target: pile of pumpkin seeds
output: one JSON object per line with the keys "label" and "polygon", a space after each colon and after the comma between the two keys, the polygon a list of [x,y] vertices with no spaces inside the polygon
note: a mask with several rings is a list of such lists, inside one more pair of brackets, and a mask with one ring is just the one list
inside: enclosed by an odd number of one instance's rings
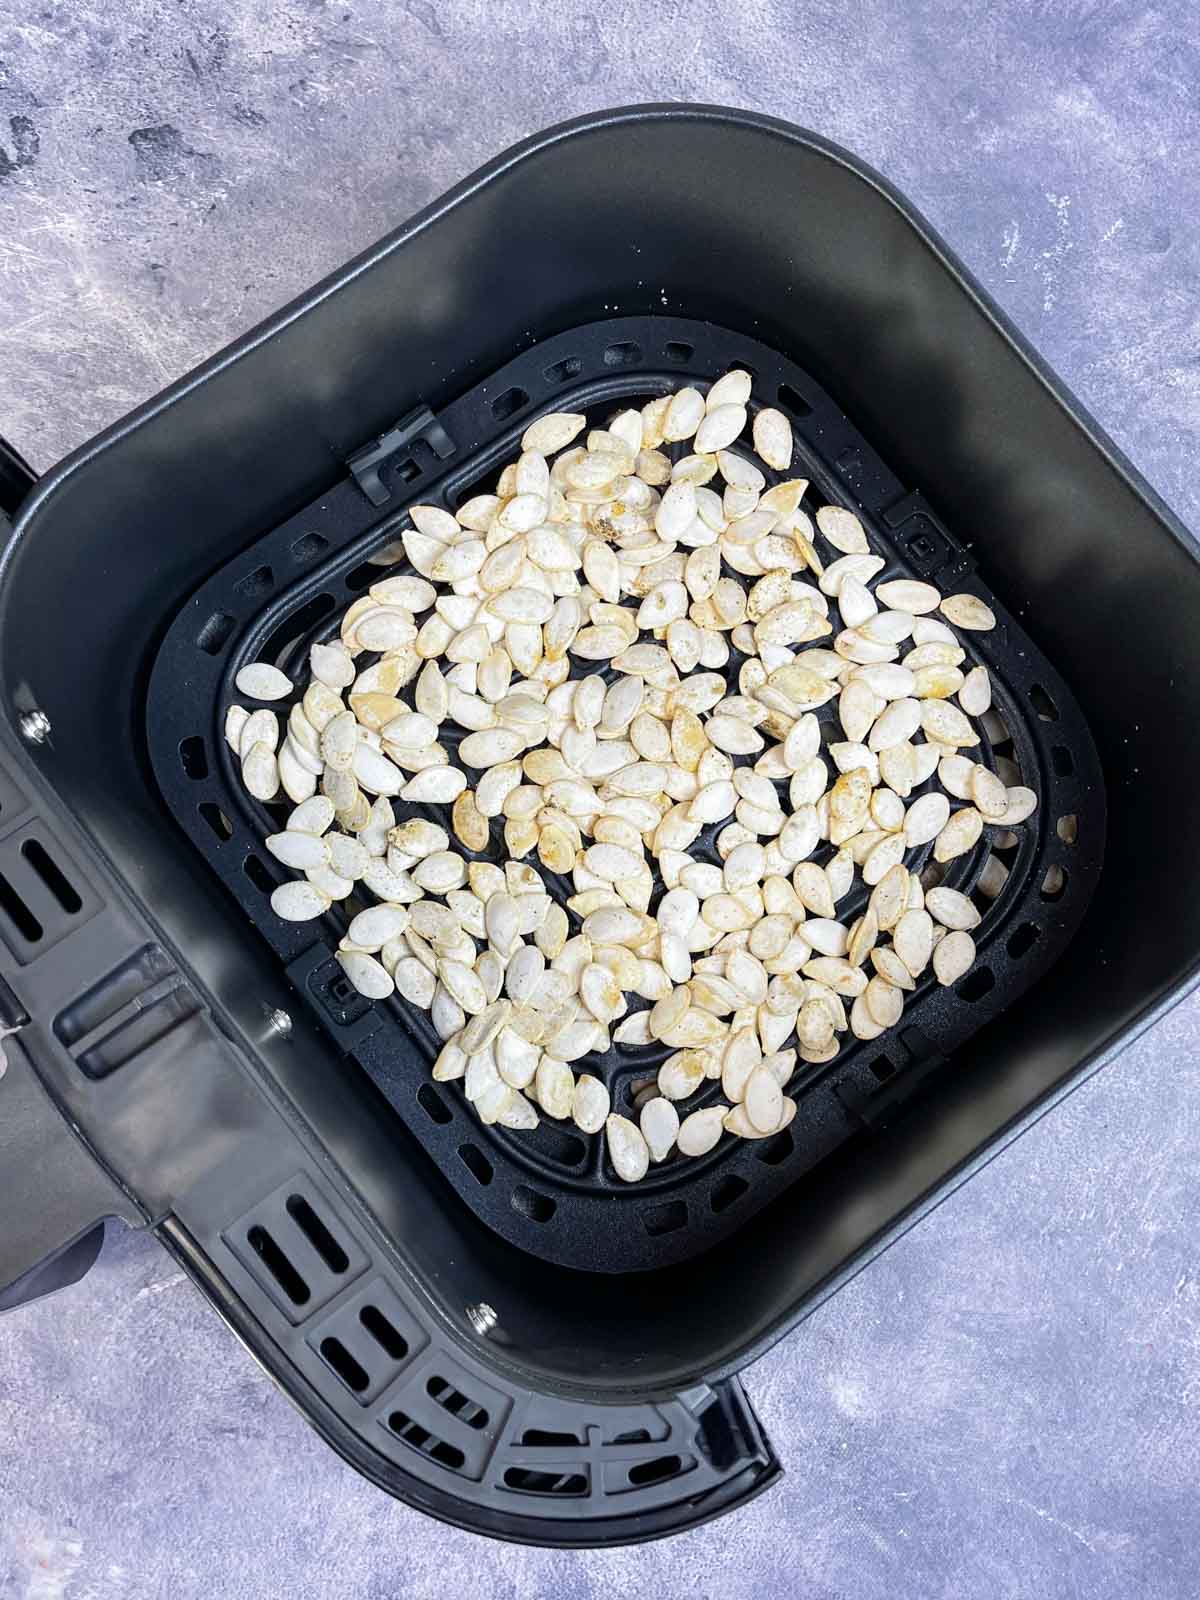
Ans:
{"label": "pile of pumpkin seeds", "polygon": [[[878,582],[885,567],[857,516],[840,505],[805,511],[806,479],[791,476],[793,432],[780,410],[750,410],[751,377],[736,369],[702,392],[687,386],[588,431],[584,415],[556,413],[535,420],[495,487],[458,507],[413,506],[400,544],[378,557],[408,570],[381,577],[342,617],[338,639],[313,646],[304,694],[272,664],[245,666],[236,687],[259,707],[230,706],[225,730],[251,796],[268,803],[285,795],[296,808],[265,846],[298,876],[273,892],[272,910],[284,920],[316,919],[353,894],[368,905],[350,920],[336,957],[359,993],[427,1008],[443,1045],[432,1078],[458,1081],[482,1122],[532,1130],[542,1115],[606,1137],[613,1169],[630,1182],[673,1155],[701,1157],[726,1136],[762,1140],[787,1127],[797,1108],[785,1092],[799,1065],[832,1061],[846,1034],[870,1041],[900,1024],[906,999],[931,967],[937,983],[955,985],[975,961],[976,903],[909,870],[910,853],[929,844],[939,865],[970,851],[987,828],[1009,834],[1036,809],[1034,792],[974,759],[992,699],[986,666],[970,666],[959,635],[996,625],[983,600],[903,577]],[[671,1052],[635,1098],[637,1121],[613,1112],[605,1083],[573,1065],[616,1044],[631,1050],[656,1044]],[[859,875],[871,893],[850,924],[837,915]],[[504,867],[479,859],[502,818]],[[549,894],[540,869],[570,880],[565,907]],[[718,865],[692,855],[702,832],[714,829]],[[441,806],[444,825],[414,815],[398,821],[397,807]],[[979,887],[994,897],[1005,872],[994,856]],[[710,1080],[719,1080],[723,1101],[688,1110]],[[291,700],[284,727],[269,703]],[[832,741],[815,713],[836,714]]]}

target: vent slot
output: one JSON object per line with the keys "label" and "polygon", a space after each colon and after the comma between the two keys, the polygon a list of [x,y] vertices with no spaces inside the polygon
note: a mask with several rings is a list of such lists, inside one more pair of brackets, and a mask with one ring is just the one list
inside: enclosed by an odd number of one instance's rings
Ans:
{"label": "vent slot", "polygon": [[248,1231],[246,1237],[250,1248],[261,1261],[275,1282],[292,1304],[299,1307],[307,1304],[312,1296],[309,1287],[272,1236],[260,1225],[254,1225]]}
{"label": "vent slot", "polygon": [[1059,718],[1059,712],[1057,706],[1045,688],[1040,684],[1036,684],[1029,690],[1029,699],[1040,720],[1050,722],[1057,722]]}
{"label": "vent slot", "polygon": [[290,547],[292,558],[298,563],[306,563],[314,559],[327,549],[329,541],[319,534],[313,533],[308,533],[295,540]]}
{"label": "vent slot", "polygon": [[365,1305],[360,1312],[359,1320],[364,1329],[392,1361],[401,1361],[408,1355],[409,1345],[407,1341],[380,1310],[375,1305]]}
{"label": "vent slot", "polygon": [[198,808],[200,816],[213,833],[222,843],[233,837],[233,824],[219,806],[211,802],[202,802]]}
{"label": "vent slot", "polygon": [[681,365],[685,365],[692,360],[695,352],[694,346],[684,341],[670,341],[664,347],[664,354],[669,361]]}
{"label": "vent slot", "polygon": [[444,1378],[434,1375],[427,1381],[426,1392],[447,1412],[476,1431],[481,1431],[487,1426],[489,1419],[488,1411],[455,1388]]}
{"label": "vent slot", "polygon": [[582,374],[583,362],[579,357],[572,356],[565,358],[554,364],[544,369],[543,375],[548,382],[561,384],[577,378]]}
{"label": "vent slot", "polygon": [[492,403],[492,413],[496,420],[503,421],[513,416],[529,403],[529,395],[520,387],[511,387],[496,398]]}
{"label": "vent slot", "polygon": [[99,1080],[106,1077],[137,1056],[150,1049],[199,1012],[199,1001],[181,984],[150,1004],[136,1010],[129,1019],[78,1056],[78,1066],[88,1077]]}
{"label": "vent slot", "polygon": [[363,1394],[371,1384],[369,1375],[353,1355],[337,1338],[330,1336],[321,1341],[320,1352],[327,1363],[344,1383],[356,1394]]}
{"label": "vent slot", "polygon": [[29,944],[37,943],[42,939],[44,932],[43,926],[4,874],[0,872],[0,911],[6,916],[23,941]]}
{"label": "vent slot", "polygon": [[608,346],[602,355],[606,367],[624,367],[639,363],[643,357],[640,346],[631,341],[619,341]]}
{"label": "vent slot", "polygon": [[303,1195],[292,1193],[286,1203],[286,1210],[330,1271],[336,1274],[344,1274],[351,1264],[345,1251]]}
{"label": "vent slot", "polygon": [[[444,1125],[453,1120],[453,1114],[431,1084],[424,1084],[417,1091],[417,1101],[429,1117],[437,1124]],[[335,998],[342,1002],[342,996],[333,991]]]}
{"label": "vent slot", "polygon": [[207,755],[203,738],[199,736],[192,736],[180,742],[179,751],[182,768],[190,780],[199,781],[207,778],[209,770]]}
{"label": "vent slot", "polygon": [[803,418],[812,414],[812,407],[794,387],[785,383],[780,385],[777,392],[779,403],[797,418]]}
{"label": "vent slot", "polygon": [[231,636],[236,625],[236,619],[225,613],[219,612],[212,615],[203,626],[196,640],[198,647],[205,653],[215,657],[219,655]]}
{"label": "vent slot", "polygon": [[514,1466],[506,1469],[502,1480],[505,1487],[529,1494],[559,1496],[582,1496],[588,1492],[588,1477],[582,1472],[561,1473]]}
{"label": "vent slot", "polygon": [[494,1169],[482,1150],[472,1144],[463,1144],[457,1148],[460,1159],[480,1184],[486,1186],[491,1183]]}
{"label": "vent slot", "polygon": [[710,1205],[714,1213],[720,1214],[736,1202],[749,1188],[748,1182],[737,1174],[729,1174],[720,1180],[714,1187],[710,1196]]}
{"label": "vent slot", "polygon": [[790,1128],[762,1143],[756,1154],[757,1160],[766,1166],[776,1166],[787,1160],[795,1148]]}
{"label": "vent slot", "polygon": [[21,854],[54,898],[62,910],[69,915],[76,915],[82,908],[83,902],[75,888],[42,844],[37,839],[28,839],[21,845]]}
{"label": "vent slot", "polygon": [[1009,937],[1006,948],[1009,955],[1015,959],[1021,958],[1036,944],[1041,931],[1037,924],[1031,923],[1022,923]]}
{"label": "vent slot", "polygon": [[511,1203],[514,1210],[533,1221],[540,1223],[548,1222],[554,1215],[557,1208],[556,1202],[548,1196],[520,1184],[512,1190]]}
{"label": "vent slot", "polygon": [[432,1434],[425,1428],[401,1411],[394,1411],[388,1418],[387,1426],[394,1435],[407,1445],[451,1470],[461,1471],[466,1459],[463,1451]]}
{"label": "vent slot", "polygon": [[649,1461],[638,1463],[628,1470],[628,1480],[631,1486],[640,1487],[663,1482],[678,1475],[685,1470],[684,1458],[674,1454],[657,1457]]}
{"label": "vent slot", "polygon": [[974,968],[957,986],[955,992],[964,1000],[972,1003],[981,999],[992,990],[995,984],[995,976],[988,966]]}
{"label": "vent slot", "polygon": [[267,598],[273,590],[275,582],[272,569],[268,564],[259,567],[234,584],[235,591],[248,600],[255,601]]}
{"label": "vent slot", "polygon": [[347,588],[356,593],[366,589],[386,576],[387,570],[375,561],[368,559],[358,564],[343,576],[343,582]]}
{"label": "vent slot", "polygon": [[248,854],[243,863],[243,869],[247,878],[265,895],[269,896],[275,888],[275,880],[266,865],[256,855]]}
{"label": "vent slot", "polygon": [[655,1237],[674,1232],[686,1226],[688,1219],[688,1208],[683,1200],[673,1200],[651,1208],[643,1212],[643,1225],[650,1236]]}

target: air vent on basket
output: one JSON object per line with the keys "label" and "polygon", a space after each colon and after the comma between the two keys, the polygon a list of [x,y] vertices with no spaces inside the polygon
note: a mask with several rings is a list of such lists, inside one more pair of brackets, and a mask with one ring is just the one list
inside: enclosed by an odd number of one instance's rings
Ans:
{"label": "air vent on basket", "polygon": [[435,1375],[429,1378],[426,1384],[426,1392],[445,1410],[473,1429],[482,1430],[487,1426],[489,1419],[488,1411],[465,1395],[442,1377]]}
{"label": "air vent on basket", "polygon": [[503,1475],[504,1486],[527,1494],[558,1496],[583,1496],[588,1492],[588,1477],[583,1471],[559,1472],[515,1466],[506,1469]]}
{"label": "air vent on basket", "polygon": [[463,1451],[436,1436],[402,1411],[393,1411],[388,1418],[387,1425],[390,1431],[407,1445],[451,1470],[461,1471],[466,1459]]}

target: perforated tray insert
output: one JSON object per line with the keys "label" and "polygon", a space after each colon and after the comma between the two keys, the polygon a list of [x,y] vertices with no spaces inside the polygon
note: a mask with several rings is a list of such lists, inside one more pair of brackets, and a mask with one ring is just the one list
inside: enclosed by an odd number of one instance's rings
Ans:
{"label": "perforated tray insert", "polygon": [[[338,1050],[369,1074],[460,1198],[497,1234],[538,1256],[580,1269],[614,1272],[652,1268],[706,1251],[851,1138],[873,1137],[943,1070],[970,1070],[949,1057],[1050,967],[1069,941],[1094,889],[1103,854],[1104,798],[1097,754],[1072,694],[1011,614],[982,584],[969,551],[970,529],[953,536],[917,494],[909,493],[820,387],[794,363],[739,333],[679,318],[626,318],[588,325],[539,343],[448,406],[379,466],[371,500],[351,477],[216,572],[173,621],[155,665],[147,705],[149,746],[159,785],[175,818],[270,945]],[[440,1046],[427,1014],[397,998],[373,1004],[351,990],[332,955],[358,900],[347,901],[319,922],[288,925],[270,911],[270,891],[290,875],[261,846],[290,808],[249,799],[220,732],[236,672],[249,661],[274,660],[302,684],[311,643],[335,636],[341,612],[383,572],[369,558],[398,537],[410,502],[454,506],[493,481],[533,416],[548,409],[585,410],[593,421],[688,383],[706,384],[736,364],[754,374],[753,408],[769,402],[789,414],[797,444],[791,472],[811,478],[807,509],[831,500],[855,508],[888,566],[880,577],[911,575],[984,596],[999,618],[994,632],[962,636],[969,657],[990,669],[995,717],[977,756],[990,766],[1007,756],[1040,797],[1039,809],[1014,840],[989,827],[973,851],[949,864],[941,881],[973,895],[982,912],[976,966],[952,990],[927,977],[909,997],[901,1026],[870,1044],[847,1037],[835,1061],[801,1067],[786,1090],[799,1104],[792,1126],[772,1140],[745,1142],[726,1137],[703,1159],[669,1158],[633,1187],[615,1177],[602,1140],[546,1118],[532,1134],[482,1126],[454,1083],[433,1085],[428,1070]],[[616,1110],[635,1116],[632,1099],[668,1052],[662,1047],[614,1050],[574,1064],[608,1083]],[[990,856],[1008,869],[1003,892],[987,900],[976,885]],[[837,912],[849,924],[866,900],[861,880]],[[716,824],[697,841],[696,856],[715,860]],[[571,884],[542,871],[550,893],[565,902]],[[487,858],[503,860],[502,830],[494,823]],[[413,811],[449,826],[448,807],[414,807]],[[717,1099],[720,1084],[708,1084],[686,1109]],[[742,657],[734,650],[726,674],[734,690]],[[928,862],[927,846],[905,858],[914,870]],[[829,739],[836,707],[819,713]],[[441,735],[453,754],[457,736],[447,723]]]}

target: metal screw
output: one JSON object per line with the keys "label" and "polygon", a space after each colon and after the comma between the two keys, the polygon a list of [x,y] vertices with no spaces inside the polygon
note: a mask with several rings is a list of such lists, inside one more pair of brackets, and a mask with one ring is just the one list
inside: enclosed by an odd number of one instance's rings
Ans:
{"label": "metal screw", "polygon": [[267,1015],[267,1037],[285,1039],[290,1036],[293,1028],[292,1019],[287,1011],[280,1009],[272,1009]]}
{"label": "metal screw", "polygon": [[492,1306],[485,1302],[480,1302],[466,1307],[466,1315],[478,1334],[485,1336],[494,1328],[498,1320],[498,1315]]}
{"label": "metal screw", "polygon": [[23,737],[28,741],[39,745],[45,743],[51,732],[51,723],[45,713],[39,709],[35,709],[21,715],[18,724]]}

